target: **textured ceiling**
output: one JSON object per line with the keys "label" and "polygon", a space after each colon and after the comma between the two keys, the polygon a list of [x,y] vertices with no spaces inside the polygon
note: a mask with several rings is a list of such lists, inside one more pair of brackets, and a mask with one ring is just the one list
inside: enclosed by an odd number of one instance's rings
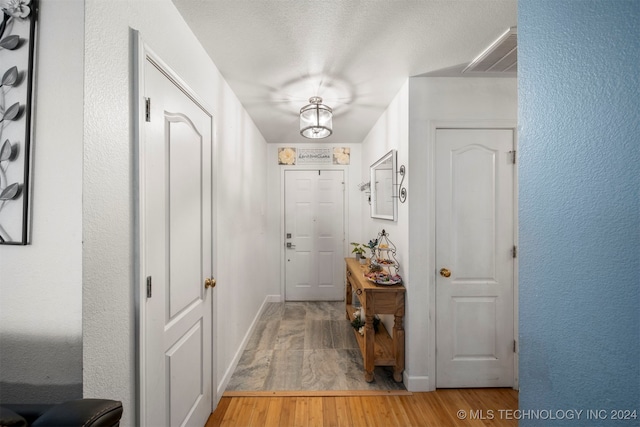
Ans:
{"label": "textured ceiling", "polygon": [[175,5],[234,91],[268,142],[288,144],[311,141],[299,135],[298,115],[300,108],[308,103],[308,97],[319,95],[334,110],[333,135],[320,141],[330,143],[358,143],[362,141],[408,77],[418,75],[460,76],[464,68],[510,27],[516,26],[517,0],[215,0],[172,0]]}

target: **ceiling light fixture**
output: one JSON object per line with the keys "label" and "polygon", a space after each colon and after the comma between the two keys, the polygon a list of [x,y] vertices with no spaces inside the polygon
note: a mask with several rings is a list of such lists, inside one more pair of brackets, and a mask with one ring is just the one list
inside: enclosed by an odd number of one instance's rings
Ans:
{"label": "ceiling light fixture", "polygon": [[316,96],[309,99],[309,104],[300,109],[300,134],[306,138],[315,139],[319,139],[327,137],[332,134],[332,109],[322,103],[322,98]]}

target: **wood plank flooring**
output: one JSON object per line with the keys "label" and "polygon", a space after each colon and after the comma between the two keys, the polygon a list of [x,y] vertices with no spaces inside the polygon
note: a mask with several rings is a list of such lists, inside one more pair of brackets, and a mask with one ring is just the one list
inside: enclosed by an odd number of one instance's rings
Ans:
{"label": "wood plank flooring", "polygon": [[261,397],[257,396],[235,397],[223,397],[216,410],[209,419],[205,427],[243,427],[262,426],[287,427],[337,426],[360,427],[403,427],[518,426],[514,411],[518,408],[518,392],[512,389],[500,388],[498,389],[440,389],[433,392],[415,393],[408,395],[352,396],[321,396],[313,395]]}

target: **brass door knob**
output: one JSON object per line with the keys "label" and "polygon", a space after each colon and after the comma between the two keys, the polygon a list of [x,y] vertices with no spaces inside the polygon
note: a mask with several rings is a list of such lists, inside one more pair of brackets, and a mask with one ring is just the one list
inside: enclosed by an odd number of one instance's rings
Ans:
{"label": "brass door knob", "polygon": [[216,280],[213,278],[206,278],[204,283],[205,289],[212,288],[216,286]]}
{"label": "brass door knob", "polygon": [[451,273],[450,270],[449,270],[445,268],[441,268],[440,273],[440,275],[446,278],[450,277]]}

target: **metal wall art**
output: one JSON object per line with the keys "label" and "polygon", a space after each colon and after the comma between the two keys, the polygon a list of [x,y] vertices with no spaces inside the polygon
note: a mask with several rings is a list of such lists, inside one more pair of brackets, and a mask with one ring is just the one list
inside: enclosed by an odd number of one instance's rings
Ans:
{"label": "metal wall art", "polygon": [[23,245],[28,244],[29,214],[29,185],[33,75],[35,34],[37,7],[36,0],[0,0],[1,21],[0,26],[0,206],[0,244]]}
{"label": "metal wall art", "polygon": [[398,196],[399,200],[401,203],[405,203],[407,196],[407,192],[406,187],[403,186],[404,181],[406,173],[406,169],[404,165],[399,166],[398,174],[401,176],[401,180],[399,185],[398,186]]}

